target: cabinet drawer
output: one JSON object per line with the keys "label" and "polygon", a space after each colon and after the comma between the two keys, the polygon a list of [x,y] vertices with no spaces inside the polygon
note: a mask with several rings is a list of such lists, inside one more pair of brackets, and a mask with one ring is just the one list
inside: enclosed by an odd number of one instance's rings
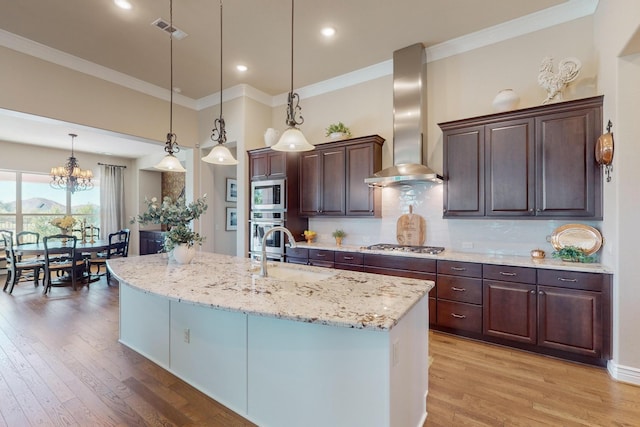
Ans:
{"label": "cabinet drawer", "polygon": [[442,275],[438,275],[438,281],[437,296],[439,300],[444,299],[475,304],[482,304],[482,279],[471,278],[450,276]]}
{"label": "cabinet drawer", "polygon": [[408,257],[388,255],[369,254],[365,252],[364,257],[364,262],[365,266],[380,267],[390,269],[403,270],[407,270],[430,273],[436,273],[436,260],[432,259],[427,259],[415,257]]}
{"label": "cabinet drawer", "polygon": [[368,265],[364,265],[364,272],[385,275],[401,277],[412,278],[424,280],[428,280],[436,282],[436,273],[425,273],[416,271],[402,270],[387,268],[373,267]]}
{"label": "cabinet drawer", "polygon": [[293,248],[286,246],[285,247],[285,253],[287,257],[302,258],[308,258],[309,249],[305,248],[301,248],[297,247]]}
{"label": "cabinet drawer", "polygon": [[298,258],[286,256],[286,262],[289,263],[304,265],[308,265],[308,260],[305,256],[305,258]]}
{"label": "cabinet drawer", "polygon": [[538,272],[538,284],[542,285],[558,287],[596,291],[602,291],[604,279],[604,275],[597,273],[590,273],[569,271],[540,269]]}
{"label": "cabinet drawer", "polygon": [[457,302],[438,300],[437,305],[437,324],[441,326],[468,331],[482,333],[482,307],[480,306]]}
{"label": "cabinet drawer", "polygon": [[363,254],[355,252],[348,252],[336,251],[334,255],[334,259],[336,263],[351,264],[363,265]]}
{"label": "cabinet drawer", "polygon": [[334,267],[335,269],[348,270],[353,271],[364,272],[364,266],[362,265],[348,264],[336,263],[338,262],[334,263]]}
{"label": "cabinet drawer", "polygon": [[438,274],[453,275],[458,276],[480,278],[482,277],[482,264],[464,262],[448,261],[437,261],[437,270]]}
{"label": "cabinet drawer", "polygon": [[314,249],[309,249],[309,260],[317,260],[325,262],[333,262],[334,260],[334,251]]}
{"label": "cabinet drawer", "polygon": [[514,282],[532,284],[536,284],[536,270],[533,268],[509,266],[497,265],[486,265],[485,263],[483,271],[483,278],[488,279],[502,281]]}
{"label": "cabinet drawer", "polygon": [[320,267],[329,268],[334,268],[334,262],[332,261],[328,261],[313,259],[309,259],[308,264],[308,265]]}

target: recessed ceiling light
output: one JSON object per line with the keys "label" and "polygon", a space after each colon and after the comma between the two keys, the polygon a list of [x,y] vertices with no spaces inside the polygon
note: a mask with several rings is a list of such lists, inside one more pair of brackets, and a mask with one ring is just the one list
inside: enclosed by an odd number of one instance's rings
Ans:
{"label": "recessed ceiling light", "polygon": [[336,32],[335,28],[331,27],[326,27],[321,30],[322,35],[326,37],[330,37],[334,36]]}
{"label": "recessed ceiling light", "polygon": [[244,65],[241,64],[236,66],[236,69],[241,72],[244,72],[248,70],[248,67]]}
{"label": "recessed ceiling light", "polygon": [[114,0],[114,3],[119,7],[123,9],[130,10],[132,7],[131,3],[129,1],[125,0]]}

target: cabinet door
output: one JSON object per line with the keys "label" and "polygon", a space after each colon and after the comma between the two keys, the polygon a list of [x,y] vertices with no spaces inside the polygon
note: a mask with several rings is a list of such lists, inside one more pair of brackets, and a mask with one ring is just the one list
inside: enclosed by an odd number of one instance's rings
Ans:
{"label": "cabinet door", "polygon": [[373,188],[368,187],[363,181],[377,171],[376,167],[375,150],[376,146],[371,144],[346,147],[346,216],[373,216],[375,213],[375,198],[377,195]]}
{"label": "cabinet door", "polygon": [[267,154],[267,165],[268,169],[267,173],[270,178],[282,178],[286,177],[286,154],[287,153],[283,152],[274,151]]}
{"label": "cabinet door", "polygon": [[536,215],[541,216],[560,216],[601,218],[601,174],[594,155],[595,142],[600,134],[601,124],[601,115],[599,107],[546,115],[536,118],[536,151],[537,164]]}
{"label": "cabinet door", "polygon": [[323,150],[321,152],[321,192],[320,213],[323,215],[345,215],[345,147],[342,148]]}
{"label": "cabinet door", "polygon": [[597,292],[542,286],[538,286],[538,345],[545,347],[601,358],[602,350],[602,303],[601,294]]}
{"label": "cabinet door", "polygon": [[487,335],[526,343],[535,344],[537,339],[536,330],[536,285],[484,280],[483,287],[484,298],[483,309],[483,333]]}
{"label": "cabinet door", "polygon": [[250,176],[252,180],[259,179],[264,179],[268,177],[268,161],[266,153],[262,153],[258,154],[250,153],[249,157],[250,161]]}
{"label": "cabinet door", "polygon": [[484,184],[484,126],[474,126],[472,127],[444,132],[443,137],[444,144],[443,155],[445,180],[444,185],[444,217],[469,216],[481,216],[485,215]]}
{"label": "cabinet door", "polygon": [[319,149],[309,153],[305,153],[301,156],[299,177],[300,179],[300,215],[313,216],[318,215],[320,211],[321,175],[322,158]]}
{"label": "cabinet door", "polygon": [[486,200],[485,211],[487,216],[522,216],[535,215],[535,169],[534,130],[533,119],[523,119],[487,125],[485,129],[485,164]]}

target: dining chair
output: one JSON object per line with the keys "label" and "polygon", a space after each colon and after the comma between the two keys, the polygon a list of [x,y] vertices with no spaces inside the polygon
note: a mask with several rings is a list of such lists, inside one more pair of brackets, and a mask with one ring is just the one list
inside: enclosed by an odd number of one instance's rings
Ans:
{"label": "dining chair", "polygon": [[[16,234],[16,244],[18,247],[22,245],[29,244],[40,244],[40,234],[36,232],[30,231],[21,231]],[[16,254],[19,261],[23,261],[23,255],[19,250]],[[41,255],[35,255],[33,256],[29,256],[29,258],[39,258]]]}
{"label": "dining chair", "polygon": [[24,281],[33,279],[34,286],[37,287],[39,284],[39,278],[40,272],[44,265],[42,261],[35,258],[31,258],[26,260],[19,260],[13,246],[13,233],[8,230],[0,230],[5,250],[7,270],[7,275],[3,291],[7,291],[11,294],[16,284],[22,280]]}
{"label": "dining chair", "polygon": [[44,236],[43,241],[45,251],[44,266],[45,270],[44,279],[44,287],[43,294],[47,293],[51,287],[58,286],[68,286],[69,282],[63,276],[55,281],[52,280],[52,272],[66,273],[70,281],[72,288],[76,291],[78,277],[84,270],[85,262],[80,255],[76,253],[77,238],[72,235],[56,234],[58,235]]}
{"label": "dining chair", "polygon": [[[106,274],[107,280],[107,285],[109,285],[110,279],[110,273],[106,266],[106,262],[108,259],[119,258],[128,256],[128,250],[130,234],[130,229],[123,229],[117,232],[110,233],[108,237],[109,243],[108,248],[104,251],[97,254],[97,256],[89,260],[89,267],[96,266],[97,270],[94,276],[101,276]],[[101,266],[105,266],[105,273],[100,273]]]}

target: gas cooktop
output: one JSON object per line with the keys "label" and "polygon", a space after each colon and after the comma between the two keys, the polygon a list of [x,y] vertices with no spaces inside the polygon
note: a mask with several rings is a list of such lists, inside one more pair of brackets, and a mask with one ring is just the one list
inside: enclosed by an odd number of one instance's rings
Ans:
{"label": "gas cooktop", "polygon": [[366,247],[366,249],[383,251],[404,252],[416,253],[431,254],[438,254],[444,251],[445,247],[425,246],[413,246],[405,245],[389,244],[379,243],[381,244],[376,244]]}

